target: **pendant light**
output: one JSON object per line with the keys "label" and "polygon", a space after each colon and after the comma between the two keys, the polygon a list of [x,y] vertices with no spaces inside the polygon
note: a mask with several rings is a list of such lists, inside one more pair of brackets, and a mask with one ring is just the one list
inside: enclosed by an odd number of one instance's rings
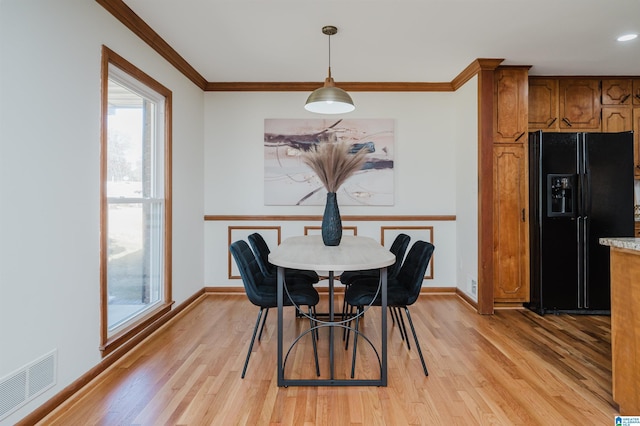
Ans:
{"label": "pendant light", "polygon": [[322,29],[323,34],[327,35],[329,39],[329,61],[328,76],[325,80],[323,87],[317,89],[310,94],[305,105],[305,109],[311,112],[323,114],[338,114],[352,112],[355,108],[353,102],[349,94],[345,91],[335,86],[334,80],[331,75],[331,62],[330,37],[338,32],[336,26],[324,26]]}

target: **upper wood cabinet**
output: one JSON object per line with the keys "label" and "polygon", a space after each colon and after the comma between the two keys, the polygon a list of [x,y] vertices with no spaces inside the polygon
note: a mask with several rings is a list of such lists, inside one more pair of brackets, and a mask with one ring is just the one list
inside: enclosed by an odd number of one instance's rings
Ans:
{"label": "upper wood cabinet", "polygon": [[601,131],[601,100],[600,79],[573,79],[531,78],[529,82],[529,95],[528,106],[529,110],[528,125],[529,131],[565,131],[570,132],[593,131]]}
{"label": "upper wood cabinet", "polygon": [[630,131],[633,130],[633,110],[628,106],[602,106],[602,132],[607,132],[611,133],[616,132]]}
{"label": "upper wood cabinet", "polygon": [[601,125],[600,80],[590,79],[559,79],[559,124],[560,130],[573,131],[601,131]]}
{"label": "upper wood cabinet", "polygon": [[634,177],[640,180],[640,79],[602,79],[602,132],[611,132],[634,131]]}
{"label": "upper wood cabinet", "polygon": [[[633,107],[633,120],[634,142],[634,162],[635,166],[634,169],[634,174],[636,179],[640,179],[640,107]],[[640,202],[640,200],[637,201]]]}
{"label": "upper wood cabinet", "polygon": [[558,122],[558,79],[529,79],[528,119],[528,127],[530,131],[536,131],[540,130],[547,131],[557,131],[559,127]]}
{"label": "upper wood cabinet", "polygon": [[632,102],[632,79],[607,79],[602,80],[601,99],[602,106],[609,105],[630,105]]}
{"label": "upper wood cabinet", "polygon": [[528,107],[528,71],[529,67],[498,67],[495,72],[494,97],[494,142],[499,143],[510,143],[517,142],[522,143],[527,139],[528,123],[527,125]]}

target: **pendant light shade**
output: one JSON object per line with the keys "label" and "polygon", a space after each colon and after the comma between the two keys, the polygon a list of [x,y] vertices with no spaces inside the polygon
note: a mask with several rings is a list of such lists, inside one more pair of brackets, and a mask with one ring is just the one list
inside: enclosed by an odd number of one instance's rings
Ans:
{"label": "pendant light shade", "polygon": [[329,36],[329,63],[328,76],[325,80],[324,86],[313,91],[308,98],[305,105],[305,109],[311,112],[323,114],[336,114],[347,113],[356,110],[353,101],[347,92],[335,86],[334,80],[331,75],[330,50],[330,36],[337,33],[337,28],[333,26],[326,26],[322,28],[322,33]]}
{"label": "pendant light shade", "polygon": [[317,89],[310,94],[306,102],[305,109],[311,112],[326,114],[334,114],[347,113],[356,110],[352,99],[346,91],[335,86],[333,79],[329,77],[326,79],[324,87]]}

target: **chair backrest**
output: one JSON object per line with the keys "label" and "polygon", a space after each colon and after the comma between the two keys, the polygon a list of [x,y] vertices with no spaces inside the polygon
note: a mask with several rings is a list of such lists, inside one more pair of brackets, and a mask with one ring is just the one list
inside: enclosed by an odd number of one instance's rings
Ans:
{"label": "chair backrest", "polygon": [[404,257],[410,241],[410,236],[403,233],[399,233],[390,247],[390,251],[396,256],[396,262],[388,267],[387,273],[389,278],[394,278],[397,274],[403,262]]}
{"label": "chair backrest", "polygon": [[406,288],[409,294],[407,305],[413,304],[419,296],[427,267],[432,257],[434,246],[428,242],[418,240],[411,247],[395,279]]}
{"label": "chair backrest", "polygon": [[271,264],[268,260],[268,255],[270,254],[270,250],[266,242],[262,236],[258,233],[253,233],[247,237],[254,252],[260,269],[265,276],[275,276],[276,270],[275,266]]}
{"label": "chair backrest", "polygon": [[258,306],[265,306],[272,303],[275,298],[275,290],[271,290],[272,296],[266,301],[264,292],[260,287],[264,285],[264,278],[255,255],[247,243],[243,240],[239,240],[231,244],[230,251],[234,258],[240,272],[247,296],[252,303]]}

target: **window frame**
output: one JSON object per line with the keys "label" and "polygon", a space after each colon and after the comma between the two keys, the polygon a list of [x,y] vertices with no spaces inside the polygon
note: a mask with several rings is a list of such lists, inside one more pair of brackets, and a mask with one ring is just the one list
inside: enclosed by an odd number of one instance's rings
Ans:
{"label": "window frame", "polygon": [[[100,141],[100,344],[99,349],[104,357],[149,327],[161,317],[171,310],[172,300],[172,154],[172,92],[118,54],[103,45],[101,64],[101,118]],[[143,313],[117,327],[118,331],[110,335],[108,327],[108,220],[109,206],[107,189],[108,131],[108,88],[110,75],[109,66],[117,68],[131,77],[164,97],[164,170],[163,183],[164,197],[156,196],[164,199],[164,222],[162,256],[163,281],[161,285],[160,301]]]}

